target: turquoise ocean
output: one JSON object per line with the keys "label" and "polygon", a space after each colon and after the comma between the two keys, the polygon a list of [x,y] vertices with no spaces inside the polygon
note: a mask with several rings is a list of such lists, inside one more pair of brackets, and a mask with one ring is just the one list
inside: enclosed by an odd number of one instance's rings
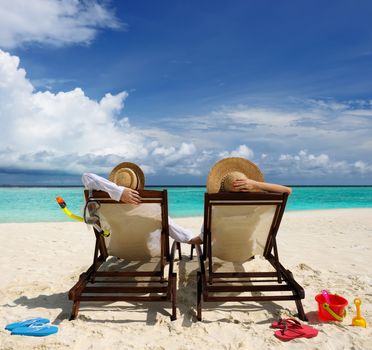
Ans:
{"label": "turquoise ocean", "polygon": [[[83,187],[2,187],[0,191],[0,223],[43,222],[66,221],[70,220],[61,210],[55,200],[56,195],[63,197],[70,210],[77,215],[81,215],[83,204]],[[372,208],[372,186],[364,186],[362,187],[293,187],[293,192],[288,201],[287,211],[299,210],[330,209],[341,208]],[[168,190],[169,212],[171,217],[203,216],[204,187],[163,187]]]}

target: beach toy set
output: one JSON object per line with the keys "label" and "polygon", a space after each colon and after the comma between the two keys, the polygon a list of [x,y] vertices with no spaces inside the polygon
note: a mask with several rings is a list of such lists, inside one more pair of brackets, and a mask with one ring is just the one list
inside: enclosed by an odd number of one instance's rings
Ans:
{"label": "beach toy set", "polygon": [[[347,300],[341,296],[336,294],[332,294],[327,290],[323,289],[321,293],[314,297],[318,304],[318,315],[319,321],[324,322],[339,321],[339,322],[343,321],[346,316],[346,308],[348,304]],[[299,338],[312,338],[318,336],[318,330],[312,326],[303,324],[294,318],[288,318],[284,319],[280,319],[271,324],[271,328],[277,329],[274,334],[275,337],[283,341],[288,341]],[[355,298],[354,303],[358,314],[352,319],[352,326],[357,326],[366,328],[366,320],[362,317],[360,309],[361,302],[361,298]]]}
{"label": "beach toy set", "polygon": [[49,319],[37,317],[38,318],[33,318],[13,323],[6,325],[5,329],[11,332],[11,335],[36,336],[41,337],[50,335],[58,332],[58,327],[50,324],[50,320]]}
{"label": "beach toy set", "polygon": [[[328,292],[328,290],[323,289],[321,293],[315,296],[315,300],[317,301],[318,305],[318,315],[319,321],[323,322],[327,322],[336,321],[342,322],[346,316],[346,308],[348,304],[347,300],[341,296],[337,294],[332,294]],[[352,321],[352,325],[366,328],[366,320],[361,316],[360,307],[361,303],[362,303],[360,298],[355,298],[354,301],[355,307],[356,305],[357,314]]]}

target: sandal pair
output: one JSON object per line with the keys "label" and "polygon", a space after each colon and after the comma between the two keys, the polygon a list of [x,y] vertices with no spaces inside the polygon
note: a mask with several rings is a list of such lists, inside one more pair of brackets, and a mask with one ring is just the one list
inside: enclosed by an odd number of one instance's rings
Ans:
{"label": "sandal pair", "polygon": [[45,336],[57,333],[59,328],[50,324],[50,320],[45,318],[36,317],[18,322],[12,323],[6,325],[5,329],[11,332],[12,335],[36,336]]}
{"label": "sandal pair", "polygon": [[273,322],[271,325],[272,328],[279,328],[274,334],[274,336],[283,341],[287,341],[292,340],[298,338],[311,338],[317,336],[318,330],[310,326],[302,324],[294,318],[289,318],[285,319],[279,319],[279,321]]}

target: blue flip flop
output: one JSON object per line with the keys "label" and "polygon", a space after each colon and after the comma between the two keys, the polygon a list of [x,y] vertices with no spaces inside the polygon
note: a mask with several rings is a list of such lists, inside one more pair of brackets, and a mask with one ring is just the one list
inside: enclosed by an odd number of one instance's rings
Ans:
{"label": "blue flip flop", "polygon": [[43,324],[50,323],[50,320],[45,318],[35,317],[37,318],[33,318],[26,320],[25,320],[18,322],[8,324],[5,328],[6,330],[11,331],[16,328],[23,327],[27,327],[37,322],[38,323]]}
{"label": "blue flip flop", "polygon": [[41,336],[46,336],[57,333],[58,332],[58,328],[59,327],[48,324],[42,323],[34,323],[27,327],[19,327],[12,330],[11,334],[13,335],[34,336],[43,337]]}

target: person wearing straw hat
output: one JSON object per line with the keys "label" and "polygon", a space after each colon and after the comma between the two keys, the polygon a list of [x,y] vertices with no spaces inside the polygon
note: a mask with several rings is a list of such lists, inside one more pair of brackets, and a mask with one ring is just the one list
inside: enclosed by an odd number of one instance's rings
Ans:
{"label": "person wearing straw hat", "polygon": [[[208,174],[206,187],[208,193],[229,192],[257,192],[261,191],[285,193],[291,194],[292,190],[286,186],[264,182],[264,176],[256,164],[246,159],[238,157],[230,157],[218,161],[211,169]],[[203,227],[200,235],[193,238],[190,242],[192,244],[201,244],[203,241]]]}
{"label": "person wearing straw hat", "polygon": [[211,169],[207,178],[207,193],[228,192],[252,192],[263,191],[285,193],[290,193],[292,192],[291,188],[276,184],[264,182],[264,177],[261,171],[256,164],[244,158],[236,157],[230,157],[218,161]]}
{"label": "person wearing straw hat", "polygon": [[99,190],[107,192],[112,199],[130,204],[138,205],[140,202],[140,197],[137,189],[144,189],[144,174],[140,167],[133,163],[129,162],[124,162],[117,165],[111,172],[108,180],[102,177],[92,173],[84,173],[82,176],[82,181],[86,189],[93,190]]}
{"label": "person wearing straw hat", "polygon": [[[135,164],[130,162],[123,162],[114,167],[111,172],[108,179],[92,173],[84,173],[82,176],[82,181],[86,189],[91,190],[99,190],[107,192],[112,199],[126,203],[136,205],[140,204],[141,200],[138,190],[144,189],[145,181],[145,177],[141,168]],[[196,235],[190,230],[182,227],[177,224],[169,217],[168,219],[169,227],[169,235],[178,242],[185,243],[190,243],[190,240]]]}

